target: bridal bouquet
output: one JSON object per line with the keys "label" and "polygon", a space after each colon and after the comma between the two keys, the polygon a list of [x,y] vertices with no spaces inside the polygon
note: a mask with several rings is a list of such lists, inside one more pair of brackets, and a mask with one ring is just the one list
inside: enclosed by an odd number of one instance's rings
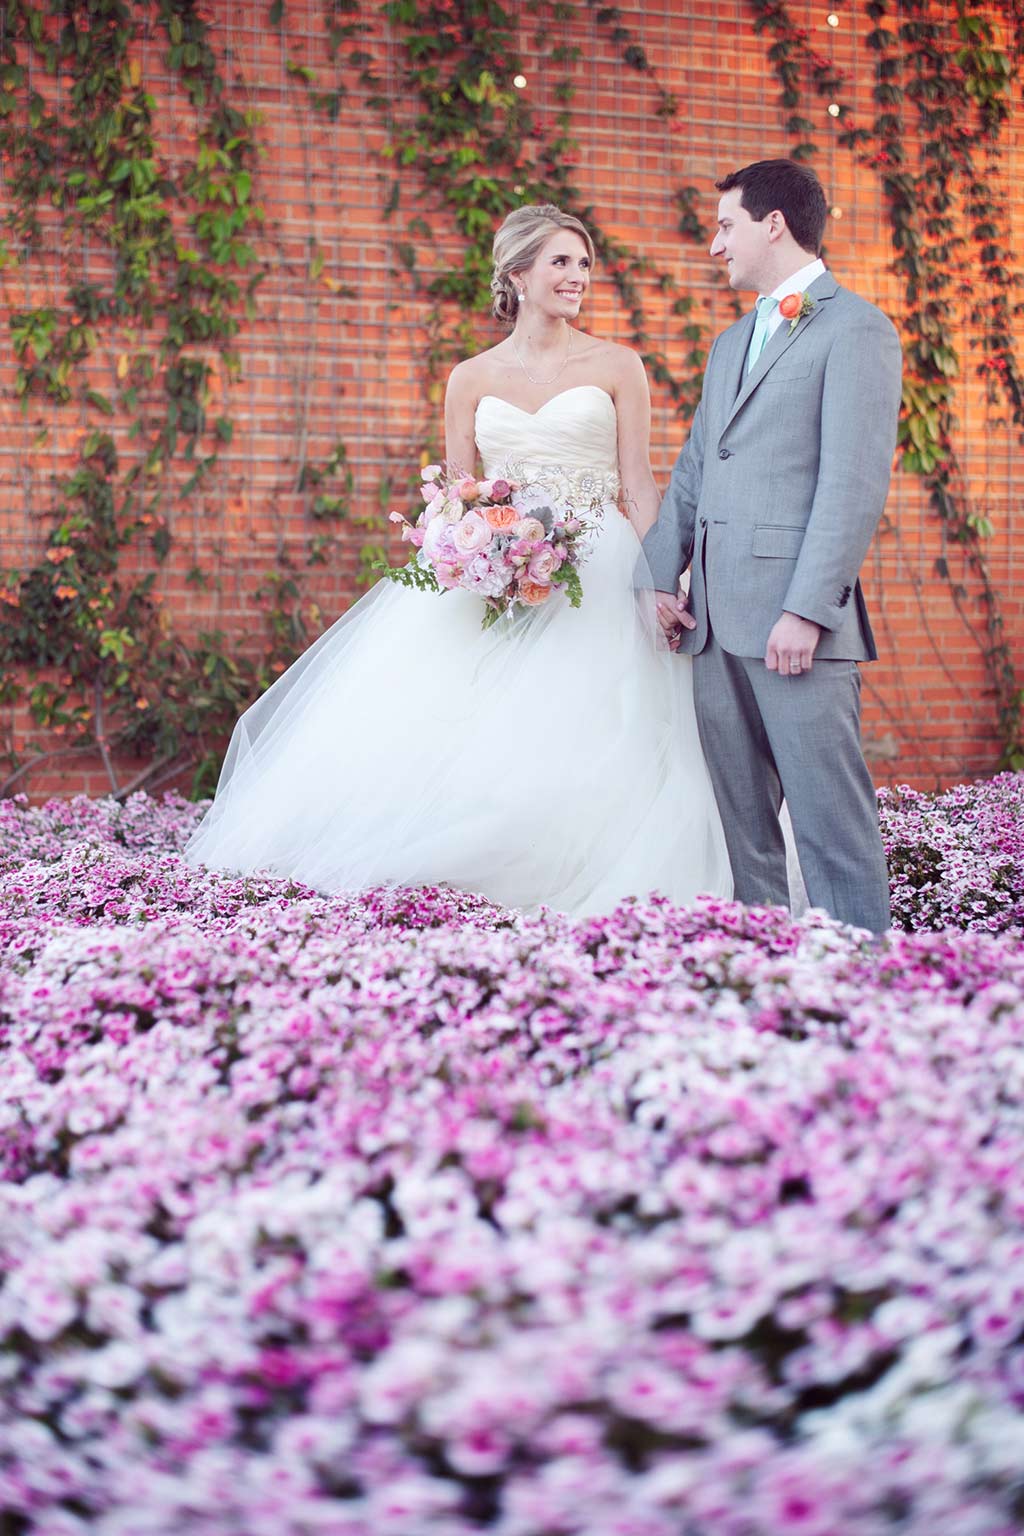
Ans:
{"label": "bridal bouquet", "polygon": [[428,465],[421,473],[421,492],[425,505],[414,521],[393,510],[389,519],[402,527],[402,538],[413,546],[411,559],[404,567],[379,566],[387,578],[424,590],[441,591],[460,588],[480,596],[485,603],[484,630],[515,607],[538,607],[562,590],[573,607],[579,607],[583,596],[578,570],[584,555],[582,537],[591,525],[567,503],[525,480],[481,479],[448,473],[442,465]]}

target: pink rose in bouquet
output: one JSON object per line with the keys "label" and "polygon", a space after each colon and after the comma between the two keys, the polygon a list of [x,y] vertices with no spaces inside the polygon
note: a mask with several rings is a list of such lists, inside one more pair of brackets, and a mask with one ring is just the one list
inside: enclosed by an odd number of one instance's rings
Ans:
{"label": "pink rose in bouquet", "polygon": [[545,543],[533,553],[529,561],[528,572],[530,579],[535,582],[550,583],[553,572],[557,566],[554,551],[551,545]]}
{"label": "pink rose in bouquet", "polygon": [[518,538],[534,541],[543,540],[546,535],[544,526],[539,519],[529,516],[521,518],[514,526],[514,532]]}
{"label": "pink rose in bouquet", "polygon": [[469,555],[477,553],[488,545],[493,537],[493,531],[485,517],[478,512],[468,511],[460,521],[452,525],[455,546],[461,554]]}

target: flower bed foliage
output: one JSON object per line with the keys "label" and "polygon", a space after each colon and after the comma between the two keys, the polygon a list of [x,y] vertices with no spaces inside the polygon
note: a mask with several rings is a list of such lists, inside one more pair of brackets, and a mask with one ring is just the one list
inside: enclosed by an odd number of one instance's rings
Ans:
{"label": "flower bed foliage", "polygon": [[992,932],[1024,930],[1024,774],[1004,773],[989,781],[958,786],[931,797],[905,788],[879,791],[880,819],[889,868],[894,925],[907,930],[953,927]]}
{"label": "flower bed foliage", "polygon": [[[128,802],[0,803],[0,1028],[5,1056],[0,1103],[0,1528],[49,1536],[370,1536],[775,1536],[784,1531],[826,1536],[1009,1536],[1024,1516],[1024,1113],[1024,952],[1012,933],[898,931],[878,945],[827,920],[706,900],[687,910],[639,899],[600,919],[524,918],[443,888],[328,899],[284,882],[195,873],[177,857],[197,808],[138,796]],[[929,836],[947,870],[986,869],[1000,839],[1021,901],[1018,777],[928,800],[905,792],[882,801],[901,919],[972,921],[964,886],[959,904],[922,894]],[[1009,926],[1007,904],[980,920]]]}

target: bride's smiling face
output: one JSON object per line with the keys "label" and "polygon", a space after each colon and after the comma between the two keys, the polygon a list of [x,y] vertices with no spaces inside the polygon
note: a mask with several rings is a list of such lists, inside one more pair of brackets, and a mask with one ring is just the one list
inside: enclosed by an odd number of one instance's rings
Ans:
{"label": "bride's smiling face", "polygon": [[591,265],[588,250],[582,238],[572,230],[557,230],[546,240],[530,269],[513,274],[513,280],[523,296],[519,309],[529,306],[543,314],[571,321],[577,317],[585,293],[590,281]]}

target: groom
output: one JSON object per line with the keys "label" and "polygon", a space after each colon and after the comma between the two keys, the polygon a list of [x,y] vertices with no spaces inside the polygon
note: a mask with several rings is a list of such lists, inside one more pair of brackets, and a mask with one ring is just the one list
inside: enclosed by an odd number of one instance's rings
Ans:
{"label": "groom", "polygon": [[[757,292],[757,307],[716,338],[708,358],[700,406],[644,549],[658,593],[659,618],[672,644],[693,655],[697,719],[728,841],[737,898],[751,904],[787,903],[786,856],[777,812],[786,797],[809,901],[847,922],[879,932],[890,926],[888,883],[873,786],[861,749],[859,663],[878,655],[857,576],[883,509],[889,482],[901,392],[901,352],[895,328],[880,310],[839,285],[818,258],[826,219],[825,194],[812,170],[780,158],[751,164],[715,184],[721,195],[711,255],[725,261],[732,289]],[[678,578],[690,566],[689,604],[678,596]]]}

